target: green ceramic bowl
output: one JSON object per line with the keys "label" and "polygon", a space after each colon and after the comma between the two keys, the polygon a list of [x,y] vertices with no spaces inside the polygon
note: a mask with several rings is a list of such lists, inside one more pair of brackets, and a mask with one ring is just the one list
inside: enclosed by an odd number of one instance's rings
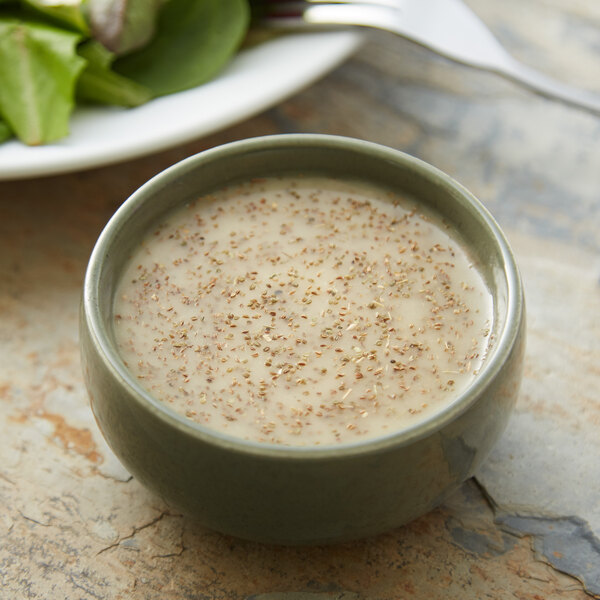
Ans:
{"label": "green ceramic bowl", "polygon": [[[246,539],[289,544],[333,542],[375,534],[406,523],[433,508],[474,472],[503,431],[516,398],[521,376],[524,342],[524,308],[522,286],[511,250],[497,224],[478,200],[444,173],[404,153],[363,141],[322,135],[280,135],[237,142],[203,152],[176,164],[147,182],[122,205],[103,231],[92,254],[85,279],[80,328],[84,376],[97,422],[112,449],[134,476],[170,504],[212,529]],[[358,178],[406,192],[432,207],[457,228],[477,259],[495,301],[494,349],[470,387],[445,409],[416,426],[372,440],[335,447],[287,447],[244,441],[203,428],[170,410],[141,388],[121,361],[114,342],[112,309],[116,285],[129,256],[148,230],[170,209],[235,180],[288,173],[303,173]]]}

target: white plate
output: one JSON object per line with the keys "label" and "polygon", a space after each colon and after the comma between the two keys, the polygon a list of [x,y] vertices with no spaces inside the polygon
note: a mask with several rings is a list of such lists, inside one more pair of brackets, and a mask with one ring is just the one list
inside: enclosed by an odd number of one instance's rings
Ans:
{"label": "white plate", "polygon": [[71,133],[67,138],[51,145],[36,147],[28,147],[15,140],[0,145],[0,180],[18,179],[74,171],[113,163],[163,150],[211,133],[245,119],[273,105],[311,83],[343,61],[358,47],[361,38],[357,33],[347,31],[286,35],[241,52],[218,78],[200,87],[154,100],[134,109],[126,109],[98,107],[77,109],[71,120]]}

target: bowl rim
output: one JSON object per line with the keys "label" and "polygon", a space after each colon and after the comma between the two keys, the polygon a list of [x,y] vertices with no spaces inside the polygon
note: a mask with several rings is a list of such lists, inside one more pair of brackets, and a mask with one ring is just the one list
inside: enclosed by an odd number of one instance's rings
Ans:
{"label": "bowl rim", "polygon": [[[522,281],[513,253],[504,234],[491,214],[479,200],[458,182],[444,172],[424,161],[399,150],[368,141],[342,136],[303,133],[299,134],[277,134],[239,140],[208,149],[179,161],[154,176],[137,189],[115,212],[102,231],[92,251],[85,275],[81,308],[89,336],[106,368],[121,387],[127,388],[128,396],[154,415],[175,429],[200,441],[227,449],[274,459],[300,460],[328,458],[332,459],[383,452],[392,447],[405,446],[437,432],[469,409],[495,378],[510,354],[517,340],[524,315],[524,302]],[[381,160],[401,163],[420,177],[436,181],[450,195],[459,196],[467,202],[485,224],[502,258],[507,287],[504,327],[498,332],[493,353],[481,369],[475,381],[448,405],[412,426],[380,436],[341,444],[295,446],[247,440],[209,428],[187,419],[166,405],[140,386],[124,364],[107,335],[102,320],[99,298],[99,281],[103,271],[103,260],[110,252],[110,246],[115,236],[148,198],[196,168],[199,164],[226,159],[233,153],[248,153],[265,150],[315,147],[315,146],[369,154]]]}

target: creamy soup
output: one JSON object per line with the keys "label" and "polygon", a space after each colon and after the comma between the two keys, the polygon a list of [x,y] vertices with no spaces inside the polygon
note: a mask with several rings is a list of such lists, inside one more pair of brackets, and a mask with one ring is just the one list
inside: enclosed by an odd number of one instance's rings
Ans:
{"label": "creamy soup", "polygon": [[145,389],[173,410],[202,426],[248,440],[289,445],[327,445],[356,442],[409,428],[450,404],[473,381],[489,349],[493,310],[491,296],[479,272],[454,231],[416,201],[362,184],[310,177],[256,179],[201,198],[172,213],[143,242],[130,261],[117,290],[114,311],[116,341],[125,364]]}

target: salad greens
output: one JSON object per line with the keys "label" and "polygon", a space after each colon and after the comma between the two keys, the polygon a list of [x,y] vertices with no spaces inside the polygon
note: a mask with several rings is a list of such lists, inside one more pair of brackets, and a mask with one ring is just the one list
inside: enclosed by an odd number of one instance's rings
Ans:
{"label": "salad greens", "polygon": [[52,142],[68,134],[68,121],[76,102],[90,102],[130,107],[140,105],[155,97],[180,91],[202,84],[216,75],[236,52],[247,31],[249,20],[248,0],[0,0],[0,143],[14,134],[26,144],[37,145]]}

